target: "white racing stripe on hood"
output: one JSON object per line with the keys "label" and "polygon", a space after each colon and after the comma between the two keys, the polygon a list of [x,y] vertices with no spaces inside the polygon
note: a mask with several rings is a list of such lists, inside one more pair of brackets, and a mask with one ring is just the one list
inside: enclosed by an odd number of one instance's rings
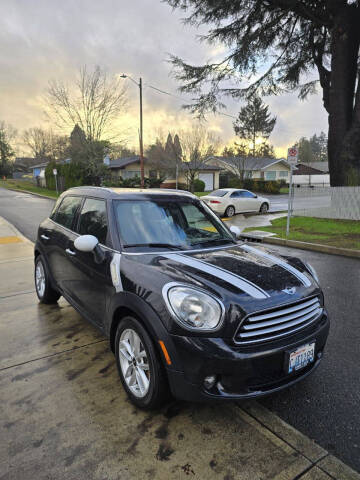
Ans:
{"label": "white racing stripe on hood", "polygon": [[224,281],[238,288],[250,296],[257,299],[264,299],[269,297],[270,295],[261,288],[251,282],[220,267],[215,266],[199,259],[175,253],[170,253],[168,254],[163,254],[162,256],[180,263],[191,267],[219,278]]}
{"label": "white racing stripe on hood", "polygon": [[312,284],[311,280],[304,274],[286,262],[280,259],[279,258],[268,253],[248,245],[240,245],[241,248],[246,251],[270,260],[275,264],[280,266],[286,270],[291,273],[305,286],[310,287]]}

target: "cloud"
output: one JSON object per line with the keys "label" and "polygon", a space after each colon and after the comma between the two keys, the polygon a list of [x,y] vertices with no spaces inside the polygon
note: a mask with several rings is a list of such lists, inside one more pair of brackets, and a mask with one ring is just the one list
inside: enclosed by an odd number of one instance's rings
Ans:
{"label": "cloud", "polygon": [[[106,68],[111,75],[125,72],[135,78],[142,76],[144,83],[177,94],[177,83],[170,75],[171,67],[168,62],[168,54],[173,53],[193,63],[199,63],[221,55],[225,49],[220,45],[212,46],[198,42],[197,35],[205,32],[192,26],[184,25],[181,20],[183,13],[172,9],[160,0],[104,0],[100,2],[93,0],[63,0],[59,2],[55,0],[2,0],[0,7],[0,117],[20,129],[44,124],[42,96],[50,79],[59,79],[71,83],[82,65],[86,64],[90,68],[98,64]],[[315,96],[306,102],[300,102],[294,94],[266,99],[279,121],[270,140],[280,149],[292,143],[301,136],[308,136],[326,128],[326,116],[319,96]],[[144,136],[147,143],[151,141],[159,128],[174,130],[190,126],[192,121],[190,114],[181,109],[182,100],[157,93],[145,85],[144,90]],[[137,145],[138,131],[138,93],[135,85],[129,83],[129,109],[127,115],[117,123],[132,144]],[[227,142],[233,137],[232,119],[224,116],[209,116],[207,125]],[[236,115],[241,105],[226,98],[228,106],[227,113]]]}

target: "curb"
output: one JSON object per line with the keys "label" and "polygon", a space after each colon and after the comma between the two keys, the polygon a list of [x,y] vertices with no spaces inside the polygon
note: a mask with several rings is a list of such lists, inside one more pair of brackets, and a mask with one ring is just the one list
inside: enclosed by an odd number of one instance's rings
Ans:
{"label": "curb", "polygon": [[323,473],[314,477],[310,476],[308,480],[320,478],[324,478],[325,473],[333,479],[344,480],[360,480],[360,474],[324,449],[315,442],[303,434],[287,423],[275,414],[255,401],[236,402],[238,407],[252,417],[264,427],[293,448],[300,454],[308,460],[313,465],[306,471],[310,471],[315,468]]}
{"label": "curb", "polygon": [[22,241],[31,245],[34,245],[34,243],[26,237],[11,223],[4,218],[5,217],[0,216],[0,226],[2,222],[3,223],[5,224],[14,232],[15,236],[21,238]]}
{"label": "curb", "polygon": [[16,192],[29,194],[32,195],[42,198],[43,198],[55,201],[57,200],[57,198],[33,192],[32,192],[25,190],[17,189],[13,188],[3,187],[4,189]]}
{"label": "curb", "polygon": [[325,245],[306,242],[292,240],[288,240],[274,237],[260,237],[245,233],[240,236],[241,239],[255,242],[272,244],[277,245],[284,246],[306,250],[309,250],[328,254],[337,255],[355,258],[360,258],[360,250],[349,249],[330,246]]}

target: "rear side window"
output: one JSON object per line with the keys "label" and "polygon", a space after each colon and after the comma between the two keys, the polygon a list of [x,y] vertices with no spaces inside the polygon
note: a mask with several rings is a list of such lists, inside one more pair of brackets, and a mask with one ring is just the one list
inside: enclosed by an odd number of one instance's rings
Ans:
{"label": "rear side window", "polygon": [[62,201],[55,215],[54,221],[67,228],[71,229],[77,211],[81,203],[82,199],[81,197],[66,196]]}
{"label": "rear side window", "polygon": [[106,202],[103,200],[87,198],[85,201],[79,217],[79,225],[78,230],[81,235],[90,234],[88,235],[93,235],[98,238],[99,242],[106,245],[107,229],[108,231],[106,208]]}

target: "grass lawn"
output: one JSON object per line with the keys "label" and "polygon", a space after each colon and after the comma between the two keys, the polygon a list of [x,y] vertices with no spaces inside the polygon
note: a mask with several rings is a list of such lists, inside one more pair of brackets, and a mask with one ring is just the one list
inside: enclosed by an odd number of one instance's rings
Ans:
{"label": "grass lawn", "polygon": [[[291,217],[290,232],[288,239],[307,242],[334,246],[343,248],[360,249],[360,221],[340,220],[324,219],[309,217]],[[277,237],[282,238],[286,238],[286,217],[282,217],[271,222],[273,226],[267,227],[248,228],[244,231],[259,230],[276,233]]]}
{"label": "grass lawn", "polygon": [[195,195],[199,197],[201,197],[209,194],[211,192],[195,192]]}
{"label": "grass lawn", "polygon": [[8,188],[11,189],[11,188],[40,194],[54,198],[56,198],[59,196],[55,191],[40,187],[36,186],[31,181],[23,180],[9,179],[7,180],[0,180],[0,187]]}
{"label": "grass lawn", "polygon": [[282,187],[280,190],[280,194],[288,194],[289,192],[289,187]]}

